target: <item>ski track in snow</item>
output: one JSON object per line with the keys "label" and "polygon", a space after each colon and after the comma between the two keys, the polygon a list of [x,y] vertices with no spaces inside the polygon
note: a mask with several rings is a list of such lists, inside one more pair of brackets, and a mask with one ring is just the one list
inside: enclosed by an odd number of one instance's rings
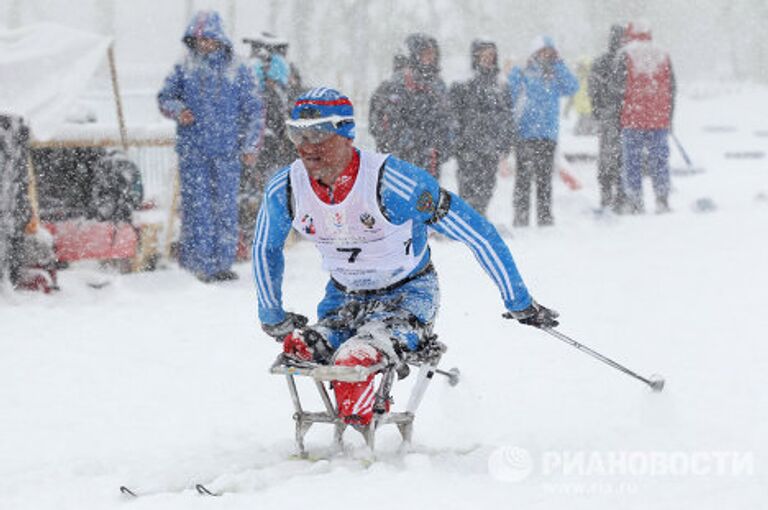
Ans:
{"label": "ski track in snow", "polygon": [[[361,458],[362,437],[351,429],[344,435],[350,450],[346,455],[312,461],[294,460],[292,411],[284,379],[267,374],[278,345],[261,333],[256,320],[256,295],[247,264],[236,268],[242,279],[232,284],[204,285],[175,267],[151,273],[124,276],[99,274],[87,264],[60,273],[63,291],[55,295],[0,294],[0,509],[108,509],[276,508],[301,504],[320,509],[351,503],[373,509],[402,505],[417,508],[597,508],[678,509],[684,504],[702,508],[765,508],[768,504],[766,468],[768,404],[766,346],[768,290],[768,163],[764,160],[726,160],[726,150],[768,150],[768,140],[751,134],[766,127],[768,90],[744,86],[735,94],[680,100],[678,135],[703,175],[673,177],[672,214],[594,218],[592,211],[597,199],[594,163],[575,163],[570,170],[585,186],[577,193],[555,184],[555,228],[511,229],[511,179],[501,179],[489,215],[513,234],[507,240],[530,290],[538,301],[561,312],[561,331],[645,376],[658,372],[668,379],[664,393],[654,395],[638,382],[533,329],[503,319],[499,294],[465,247],[440,239],[431,242],[443,296],[436,331],[449,348],[441,367],[460,366],[463,380],[456,388],[435,377],[415,421],[414,451],[399,457],[396,427],[380,429],[375,462]],[[548,452],[746,452],[754,457],[754,473],[744,475],[627,476],[544,474],[541,458]],[[313,315],[325,282],[314,247],[300,243],[287,252],[286,308]],[[514,446],[526,449],[534,460],[532,475],[520,483],[501,480],[489,462]],[[333,428],[316,424],[307,437],[310,453],[326,457]],[[692,207],[699,198],[710,198],[718,209],[697,214]],[[410,379],[395,386],[396,407],[406,401]],[[321,408],[311,386],[303,384],[306,408]],[[214,499],[195,493],[196,482],[225,495]],[[562,135],[565,150],[593,142]],[[134,500],[118,493],[121,484],[147,495]],[[712,124],[737,126],[735,131],[712,133],[701,128]],[[101,291],[87,287],[94,279],[111,281]],[[651,183],[645,180],[646,202],[652,210]],[[454,188],[452,164],[447,166],[446,185]],[[672,146],[672,166],[683,164]]]}

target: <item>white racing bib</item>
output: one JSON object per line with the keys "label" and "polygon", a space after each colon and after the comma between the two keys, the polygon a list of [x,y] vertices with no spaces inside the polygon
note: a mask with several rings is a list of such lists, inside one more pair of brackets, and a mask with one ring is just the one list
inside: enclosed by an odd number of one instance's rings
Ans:
{"label": "white racing bib", "polygon": [[392,224],[381,214],[377,198],[377,188],[380,169],[388,155],[368,152],[360,150],[360,167],[355,183],[346,198],[340,204],[325,204],[315,193],[311,186],[308,174],[301,160],[296,160],[291,166],[290,175],[294,204],[294,215],[292,226],[305,238],[313,242],[321,253],[324,269],[328,271],[335,280],[350,290],[371,290],[383,288],[402,280],[417,266],[422,254],[414,254],[411,246],[412,220],[399,225]]}

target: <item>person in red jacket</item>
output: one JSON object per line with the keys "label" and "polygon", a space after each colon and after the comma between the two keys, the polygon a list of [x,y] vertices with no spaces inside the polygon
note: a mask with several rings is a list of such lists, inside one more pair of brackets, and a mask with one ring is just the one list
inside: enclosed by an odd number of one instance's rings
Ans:
{"label": "person in red jacket", "polygon": [[623,100],[620,115],[620,123],[622,131],[623,161],[623,185],[627,200],[628,213],[640,213],[644,211],[642,187],[642,172],[644,161],[653,182],[657,212],[669,212],[668,194],[670,189],[669,154],[668,135],[671,128],[675,94],[675,77],[669,55],[653,43],[650,30],[641,24],[629,23],[625,31],[624,45],[620,51],[616,63]]}

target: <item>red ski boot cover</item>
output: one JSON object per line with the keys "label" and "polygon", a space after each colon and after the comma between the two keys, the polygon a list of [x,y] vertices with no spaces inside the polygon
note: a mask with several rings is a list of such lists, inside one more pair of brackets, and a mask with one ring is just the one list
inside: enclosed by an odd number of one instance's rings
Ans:
{"label": "red ski boot cover", "polygon": [[[333,387],[339,411],[339,415],[345,423],[351,424],[368,425],[373,417],[373,406],[375,402],[375,374],[371,374],[365,381],[357,382],[351,382],[333,381]],[[336,354],[335,365],[340,366],[371,366],[381,361],[382,354],[368,343],[351,340],[341,346]],[[389,405],[387,401],[387,411]]]}

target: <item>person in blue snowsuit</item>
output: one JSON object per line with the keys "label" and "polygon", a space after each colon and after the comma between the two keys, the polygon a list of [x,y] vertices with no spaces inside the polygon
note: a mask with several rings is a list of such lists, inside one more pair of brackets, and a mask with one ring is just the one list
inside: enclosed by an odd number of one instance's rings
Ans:
{"label": "person in blue snowsuit", "polygon": [[517,169],[513,198],[514,208],[514,225],[519,227],[528,226],[529,220],[531,185],[535,179],[537,204],[537,221],[539,225],[553,225],[552,204],[552,183],[555,153],[559,129],[560,97],[574,95],[579,89],[578,81],[559,56],[551,38],[544,36],[534,39],[531,55],[525,68],[515,67],[509,72],[508,85],[517,135],[516,151]]}
{"label": "person in blue snowsuit", "polygon": [[254,166],[260,148],[263,131],[262,108],[254,78],[249,66],[235,56],[232,43],[224,32],[218,12],[201,11],[194,16],[181,39],[190,50],[183,60],[175,66],[158,95],[159,108],[163,115],[177,122],[177,150],[179,161],[182,219],[179,253],[179,264],[196,275],[203,282],[230,280],[238,276],[230,269],[235,260],[238,235],[238,194],[242,165]]}
{"label": "person in blue snowsuit", "polygon": [[[258,314],[264,331],[282,343],[286,356],[339,365],[366,365],[386,359],[398,366],[398,375],[408,374],[401,353],[419,350],[430,333],[439,305],[438,281],[427,240],[430,228],[469,247],[499,290],[509,317],[533,326],[557,326],[557,313],[536,303],[525,286],[511,254],[493,225],[456,195],[440,187],[438,181],[424,169],[390,155],[364,151],[353,146],[355,128],[352,105],[347,97],[330,88],[314,88],[298,98],[287,121],[289,137],[296,146],[300,158],[276,173],[268,183],[257,222],[252,261],[258,300]],[[306,316],[284,311],[281,288],[284,274],[284,245],[291,227],[317,247],[330,277],[317,309],[318,323],[308,328]],[[366,424],[370,419],[370,398],[361,405],[364,384],[333,382],[341,416],[348,423]]]}

